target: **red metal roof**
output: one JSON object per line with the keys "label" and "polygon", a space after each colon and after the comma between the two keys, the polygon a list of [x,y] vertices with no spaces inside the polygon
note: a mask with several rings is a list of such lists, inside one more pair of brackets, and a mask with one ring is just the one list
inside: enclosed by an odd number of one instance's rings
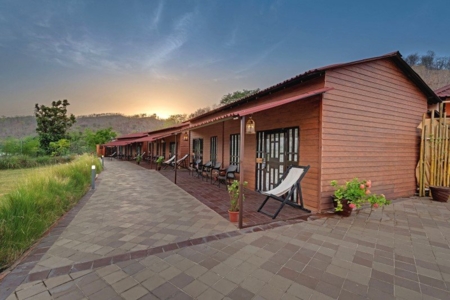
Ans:
{"label": "red metal roof", "polygon": [[225,114],[221,116],[210,119],[194,125],[188,127],[183,129],[183,131],[185,130],[189,131],[190,130],[197,129],[206,126],[211,125],[214,123],[222,122],[233,118],[237,116],[233,113],[228,113],[230,114]]}
{"label": "red metal roof", "polygon": [[238,111],[231,113],[225,114],[221,116],[213,118],[186,128],[184,130],[191,130],[200,128],[206,126],[211,125],[214,123],[221,122],[238,117],[246,116],[255,113],[269,109],[286,104],[296,101],[314,96],[324,93],[334,88],[326,87],[312,91],[302,94],[280,100],[267,103],[259,105]]}
{"label": "red metal roof", "polygon": [[325,93],[326,92],[333,89],[333,88],[326,87],[320,89],[309,92],[280,100],[271,102],[264,104],[241,110],[236,112],[235,115],[242,116],[244,116],[259,112],[286,104],[296,101],[314,96]]}
{"label": "red metal roof", "polygon": [[447,85],[435,90],[435,93],[441,98],[446,98],[450,97],[450,84],[448,85]]}
{"label": "red metal roof", "polygon": [[123,139],[140,138],[148,135],[147,134],[146,132],[145,132],[143,133],[134,133],[123,135],[116,138],[119,140]]}
{"label": "red metal roof", "polygon": [[169,132],[167,132],[157,136],[154,136],[154,140],[159,139],[166,138],[164,137],[172,136],[173,134],[182,132],[187,130],[187,128],[183,128],[181,129],[173,130]]}
{"label": "red metal roof", "polygon": [[133,141],[121,141],[117,140],[115,141],[113,141],[105,144],[103,145],[107,147],[124,146],[129,144]]}
{"label": "red metal roof", "polygon": [[159,132],[162,132],[170,130],[177,129],[184,127],[187,127],[189,125],[188,122],[185,122],[178,124],[168,127],[160,129],[154,130],[147,133],[152,134]]}
{"label": "red metal roof", "polygon": [[323,76],[327,70],[346,67],[363,63],[384,59],[392,59],[396,64],[405,74],[427,97],[428,103],[437,103],[441,101],[437,95],[432,90],[414,70],[402,59],[402,55],[398,52],[393,52],[380,56],[344,63],[330,65],[315,69],[310,70],[301,74],[262,90],[257,93],[248,96],[229,104],[225,105],[193,118],[190,121],[205,117],[206,116],[214,114],[220,111],[225,111],[245,103],[252,101],[290,86],[318,77]]}
{"label": "red metal roof", "polygon": [[153,135],[148,135],[148,136],[137,139],[134,140],[129,143],[144,142],[150,142],[154,141],[157,136],[157,134],[151,134]]}

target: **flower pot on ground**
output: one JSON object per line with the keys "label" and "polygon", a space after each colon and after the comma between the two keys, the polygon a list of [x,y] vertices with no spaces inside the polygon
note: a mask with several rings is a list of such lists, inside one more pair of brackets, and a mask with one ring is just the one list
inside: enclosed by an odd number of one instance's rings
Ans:
{"label": "flower pot on ground", "polygon": [[229,217],[229,221],[232,222],[238,222],[239,216],[239,211],[229,211],[231,210],[228,211]]}
{"label": "flower pot on ground", "polygon": [[360,180],[357,178],[355,178],[350,181],[346,182],[346,185],[339,186],[336,180],[331,181],[331,185],[336,188],[333,197],[334,204],[336,212],[344,216],[349,216],[353,210],[361,207],[361,205],[369,203],[373,209],[386,205],[390,204],[390,201],[386,199],[384,195],[382,194],[379,195],[371,193],[370,189],[372,186],[371,180]]}
{"label": "flower pot on ground", "polygon": [[337,204],[338,203],[337,201],[333,201],[333,202],[335,209],[335,213],[342,216],[346,217],[350,216],[353,210],[353,208],[348,205],[350,204],[347,199],[343,199],[339,201],[342,205],[342,209],[338,210],[336,210]]}
{"label": "flower pot on ground", "polygon": [[441,202],[447,202],[450,196],[450,187],[438,186],[430,186],[431,195],[433,200]]}
{"label": "flower pot on ground", "polygon": [[143,155],[137,154],[136,159],[136,163],[139,165],[142,160],[142,156]]}
{"label": "flower pot on ground", "polygon": [[[229,213],[229,217],[231,222],[237,222],[238,220],[239,208],[239,202],[240,182],[237,180],[233,180],[233,181],[228,187],[228,191],[230,199],[230,207],[228,211]],[[243,187],[247,186],[247,181],[243,182]],[[242,200],[244,201],[245,197],[244,193],[243,195],[242,193]]]}

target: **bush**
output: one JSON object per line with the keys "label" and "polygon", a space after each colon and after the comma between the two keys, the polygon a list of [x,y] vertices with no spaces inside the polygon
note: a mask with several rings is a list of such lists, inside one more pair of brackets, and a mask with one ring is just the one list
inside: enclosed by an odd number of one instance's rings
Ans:
{"label": "bush", "polygon": [[65,163],[72,161],[76,156],[64,156],[52,157],[48,156],[32,157],[24,155],[17,155],[15,156],[6,156],[0,157],[0,169],[12,169],[31,168],[41,166],[51,165]]}
{"label": "bush", "polygon": [[77,203],[89,188],[91,176],[91,165],[95,163],[97,171],[101,171],[101,164],[97,157],[83,155],[71,163],[54,166],[44,172],[40,171],[28,177],[19,184],[16,190],[0,198],[0,271],[12,263],[38,239],[56,220]]}

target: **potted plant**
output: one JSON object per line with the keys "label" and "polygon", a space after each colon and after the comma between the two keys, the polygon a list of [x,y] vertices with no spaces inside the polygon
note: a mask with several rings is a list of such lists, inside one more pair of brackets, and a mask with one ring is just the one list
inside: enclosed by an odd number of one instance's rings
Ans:
{"label": "potted plant", "polygon": [[[237,222],[238,220],[239,208],[239,202],[240,182],[237,180],[233,180],[233,182],[227,187],[230,198],[230,207],[228,211],[229,212],[229,216],[230,222]],[[248,184],[245,180],[243,183],[243,187],[244,187]],[[245,197],[243,193],[242,196],[242,201],[244,201]]]}
{"label": "potted plant", "polygon": [[159,156],[157,160],[156,159],[157,169],[158,171],[161,170],[161,166],[164,161],[164,156]]}
{"label": "potted plant", "polygon": [[142,155],[141,154],[137,154],[135,160],[136,158],[136,163],[139,165],[142,160]]}
{"label": "potted plant", "polygon": [[443,202],[447,202],[450,196],[450,189],[449,187],[441,186],[429,186],[429,187],[431,194],[432,199],[436,201]]}
{"label": "potted plant", "polygon": [[384,205],[390,204],[390,200],[387,200],[383,194],[379,195],[371,193],[370,189],[372,186],[371,180],[360,180],[357,178],[355,178],[350,181],[346,182],[346,185],[339,186],[336,180],[331,181],[331,185],[337,189],[334,191],[333,198],[335,207],[335,211],[340,214],[345,216],[349,216],[353,209],[360,208],[364,204],[369,203],[373,208],[377,208]]}

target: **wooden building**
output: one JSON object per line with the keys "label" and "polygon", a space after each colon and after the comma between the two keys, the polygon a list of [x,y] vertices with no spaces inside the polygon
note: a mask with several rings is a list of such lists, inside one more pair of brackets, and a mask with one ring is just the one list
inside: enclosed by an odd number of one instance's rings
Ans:
{"label": "wooden building", "polygon": [[[401,57],[400,53],[396,52],[377,57],[314,69],[263,90],[233,103],[223,106],[190,120],[189,133],[190,148],[203,158],[203,162],[211,160],[222,162],[223,167],[237,163],[250,189],[270,190],[290,164],[312,165],[302,182],[303,195],[306,207],[316,212],[332,207],[330,180],[337,180],[342,184],[355,177],[372,180],[374,193],[384,193],[388,199],[411,196],[416,192],[415,168],[419,153],[419,132],[416,128],[428,106],[442,101],[435,94]],[[256,122],[256,134],[241,137],[242,125],[241,118],[251,118]],[[240,155],[240,144],[243,140],[244,157]]]}
{"label": "wooden building", "polygon": [[187,135],[178,132],[189,125],[187,124],[179,124],[174,126],[149,132],[127,134],[117,137],[116,140],[97,147],[99,149],[106,149],[106,151],[100,154],[107,156],[116,152],[118,158],[130,160],[139,155],[143,155],[146,160],[158,156],[163,156],[167,159],[176,154],[180,158],[184,155],[189,153],[189,144]]}
{"label": "wooden building", "polygon": [[444,110],[447,114],[448,117],[450,113],[450,84],[448,85],[447,85],[435,90],[435,92],[441,99],[444,103]]}

